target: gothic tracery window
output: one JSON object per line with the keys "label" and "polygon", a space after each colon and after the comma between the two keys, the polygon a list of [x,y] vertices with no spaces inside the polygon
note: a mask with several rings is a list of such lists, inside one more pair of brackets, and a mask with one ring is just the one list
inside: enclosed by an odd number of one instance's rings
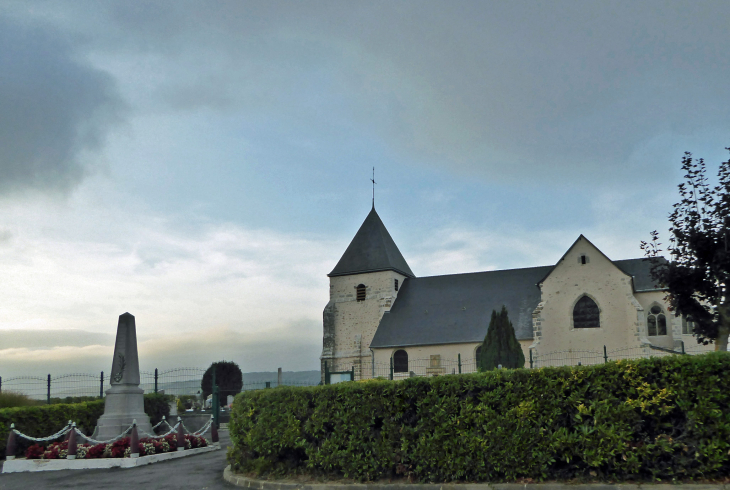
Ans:
{"label": "gothic tracery window", "polygon": [[667,325],[666,316],[660,306],[655,305],[650,308],[649,314],[647,316],[647,324],[648,336],[654,336],[667,335]]}
{"label": "gothic tracery window", "polygon": [[573,327],[577,329],[580,328],[600,328],[600,318],[599,309],[595,301],[588,296],[582,296],[574,306],[573,315]]}

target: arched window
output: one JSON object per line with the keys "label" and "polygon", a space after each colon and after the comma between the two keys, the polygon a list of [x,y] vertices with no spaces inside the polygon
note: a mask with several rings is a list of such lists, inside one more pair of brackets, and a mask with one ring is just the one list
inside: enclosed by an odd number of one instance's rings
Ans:
{"label": "arched window", "polygon": [[580,328],[600,328],[599,309],[594,300],[585,295],[580,298],[574,307],[573,314],[573,327],[577,329]]}
{"label": "arched window", "polygon": [[649,336],[654,336],[667,335],[667,326],[666,317],[661,307],[657,305],[653,305],[650,309],[649,313],[647,316],[647,328]]}
{"label": "arched window", "polygon": [[408,355],[406,351],[401,349],[395,352],[393,356],[393,369],[395,373],[403,373],[408,372]]}
{"label": "arched window", "polygon": [[479,364],[480,357],[481,355],[482,347],[480,344],[476,349],[475,353],[475,357],[477,365]]}
{"label": "arched window", "polygon": [[356,300],[359,301],[364,301],[366,298],[366,286],[363,284],[359,284],[356,288]]}

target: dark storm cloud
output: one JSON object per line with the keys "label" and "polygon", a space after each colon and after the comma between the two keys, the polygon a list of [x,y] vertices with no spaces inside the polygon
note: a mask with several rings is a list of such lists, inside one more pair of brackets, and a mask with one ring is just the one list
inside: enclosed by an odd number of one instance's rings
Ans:
{"label": "dark storm cloud", "polygon": [[727,22],[730,6],[727,2],[480,2],[243,2],[116,4],[111,18],[147,48],[159,49],[173,56],[187,49],[194,51],[199,64],[185,76],[179,66],[166,98],[186,107],[236,101],[251,104],[267,101],[278,110],[316,111],[301,101],[320,84],[320,96],[338,97],[366,132],[376,133],[413,161],[425,161],[469,171],[482,170],[493,175],[544,176],[553,173],[566,178],[607,178],[616,171],[622,176],[648,162],[629,162],[631,156],[657,138],[680,138],[712,128],[730,132],[727,108],[730,103]]}
{"label": "dark storm cloud", "polygon": [[110,124],[115,120],[119,106],[111,78],[75,59],[72,48],[63,36],[51,27],[18,22],[8,17],[0,17],[0,123],[0,194],[29,189],[66,191],[80,181],[89,169],[78,158],[83,151],[98,149]]}
{"label": "dark storm cloud", "polygon": [[636,171],[656,164],[640,155],[699,133],[728,134],[730,125],[727,108],[730,103],[727,22],[730,6],[726,1],[684,2],[536,2],[425,2],[325,2],[158,1],[125,3],[72,3],[74,14],[64,21],[67,28],[87,34],[97,49],[134,56],[154,53],[159,61],[149,78],[157,82],[152,96],[175,111],[246,109],[282,123],[318,127],[341,119],[365,136],[375,135],[399,153],[402,159],[495,178],[539,181],[548,176],[574,181],[618,178],[624,181]]}

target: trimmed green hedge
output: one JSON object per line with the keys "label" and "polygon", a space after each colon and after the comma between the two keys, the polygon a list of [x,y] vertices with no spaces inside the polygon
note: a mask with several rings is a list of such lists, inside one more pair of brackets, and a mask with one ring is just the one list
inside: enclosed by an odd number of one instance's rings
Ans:
{"label": "trimmed green hedge", "polygon": [[[45,437],[55,433],[67,424],[68,420],[73,420],[82,432],[89,435],[94,430],[97,420],[104,412],[104,400],[95,401],[72,404],[61,404],[8,408],[0,410],[0,459],[4,459],[10,424],[15,422],[15,428],[25,434],[35,437]],[[15,455],[21,455],[23,450],[33,443],[21,438],[16,438],[18,449]]]}
{"label": "trimmed green hedge", "polygon": [[[67,424],[68,420],[73,420],[84,434],[90,435],[96,426],[98,418],[104,413],[104,399],[71,404],[59,404],[19,407],[0,409],[0,459],[4,459],[10,423],[15,423],[16,429],[25,434],[35,437],[45,437],[55,433]],[[169,417],[169,404],[174,398],[174,396],[150,393],[144,395],[144,409],[153,425],[157,424],[163,416]],[[21,438],[15,438],[18,445],[17,455],[21,455],[24,450],[33,443]]]}
{"label": "trimmed green hedge", "polygon": [[597,366],[502,370],[477,374],[350,383],[308,388],[283,387],[239,394],[235,400],[229,426],[233,444],[229,449],[228,460],[236,472],[266,473],[303,472],[319,475],[343,476],[363,481],[402,476],[424,482],[569,479],[636,480],[716,478],[730,476],[730,354],[714,353],[700,356],[682,356],[613,362]]}

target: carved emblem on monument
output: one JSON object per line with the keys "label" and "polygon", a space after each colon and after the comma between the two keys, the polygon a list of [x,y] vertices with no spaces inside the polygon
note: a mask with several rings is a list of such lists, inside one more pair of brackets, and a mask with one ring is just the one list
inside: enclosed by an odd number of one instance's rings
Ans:
{"label": "carved emblem on monument", "polygon": [[120,361],[119,366],[119,370],[111,376],[114,383],[120,383],[123,377],[125,368],[125,360],[124,355],[120,353],[119,356]]}

